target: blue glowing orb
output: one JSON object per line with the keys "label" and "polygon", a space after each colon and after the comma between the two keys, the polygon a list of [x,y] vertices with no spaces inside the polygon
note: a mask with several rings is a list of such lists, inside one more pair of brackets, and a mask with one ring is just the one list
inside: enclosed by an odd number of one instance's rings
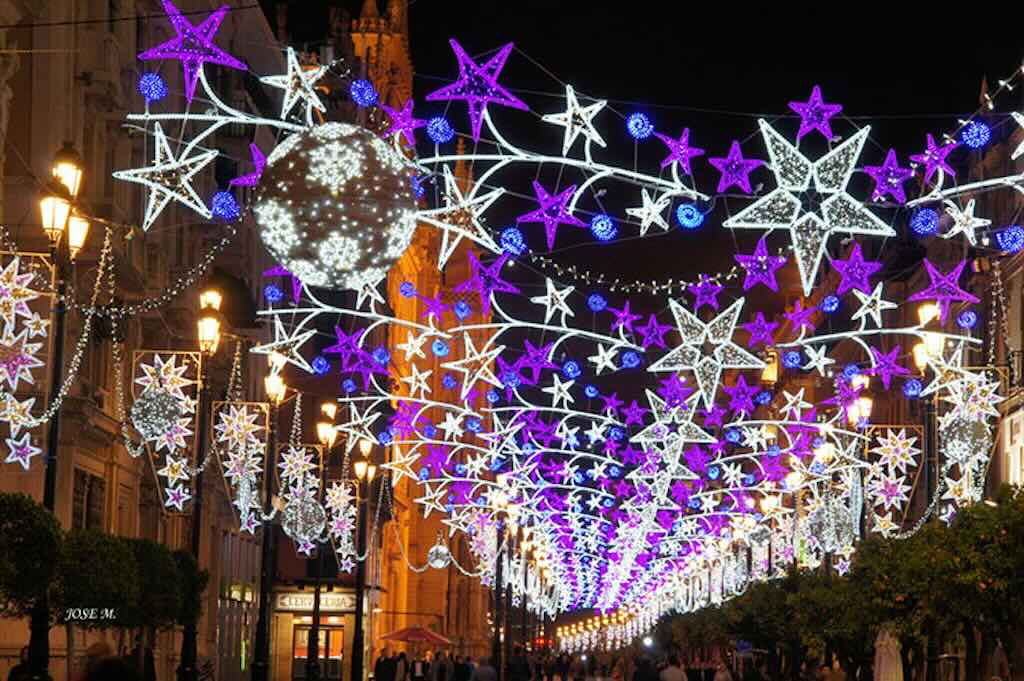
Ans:
{"label": "blue glowing orb", "polygon": [[401,284],[399,289],[400,293],[403,297],[409,298],[415,296],[417,292],[415,285],[412,282],[406,281]]}
{"label": "blue glowing orb", "polygon": [[938,212],[930,208],[924,208],[914,212],[910,220],[910,226],[914,233],[920,236],[927,236],[937,233],[939,226],[939,216]]}
{"label": "blue glowing orb", "polygon": [[842,371],[843,376],[848,380],[852,380],[853,377],[859,375],[861,372],[860,368],[857,364],[850,363],[845,366]]}
{"label": "blue glowing orb", "polygon": [[500,395],[495,389],[491,389],[487,391],[486,396],[487,401],[491,404],[494,404],[500,401]]}
{"label": "blue glowing orb", "polygon": [[442,384],[444,388],[450,390],[455,388],[458,384],[457,380],[453,375],[449,374],[445,374],[442,379]]}
{"label": "blue glowing orb", "polygon": [[385,430],[377,434],[377,439],[380,444],[384,446],[390,445],[393,441],[393,435],[389,431]]}
{"label": "blue glowing orb", "polygon": [[966,330],[974,328],[978,320],[977,314],[971,310],[965,310],[957,316],[957,323],[959,327]]}
{"label": "blue glowing orb", "polygon": [[628,116],[626,123],[627,130],[634,139],[640,140],[649,138],[654,132],[654,126],[650,119],[646,114],[639,112],[634,112]]}
{"label": "blue glowing orb", "polygon": [[378,102],[378,94],[373,85],[369,80],[363,79],[357,79],[352,82],[349,89],[349,93],[352,100],[360,107],[367,107],[372,106]]}
{"label": "blue glowing orb", "polygon": [[606,214],[602,213],[594,216],[591,221],[590,226],[591,231],[596,238],[601,241],[609,241],[615,238],[617,234],[617,227],[613,218]]}
{"label": "blue glowing orb", "polygon": [[621,365],[625,368],[635,368],[640,365],[641,361],[640,355],[635,351],[627,351],[622,354],[621,359]]}
{"label": "blue glowing orb", "polygon": [[277,286],[273,284],[269,284],[263,288],[263,294],[265,299],[268,303],[275,304],[279,302],[283,299],[284,295],[281,289]]}
{"label": "blue glowing orb", "polygon": [[520,385],[521,381],[516,372],[512,370],[508,370],[503,373],[500,378],[504,387],[509,388],[516,388]]}
{"label": "blue glowing orb", "polygon": [[472,314],[472,307],[465,300],[458,300],[454,306],[453,310],[456,316],[460,320],[464,320]]}
{"label": "blue glowing orb", "polygon": [[725,437],[727,441],[734,444],[740,442],[742,436],[741,432],[737,429],[730,429],[725,432]]}
{"label": "blue glowing orb", "polygon": [[356,386],[355,382],[351,379],[345,379],[342,383],[342,388],[346,394],[350,394],[356,391]]}
{"label": "blue glowing orb", "polygon": [[609,434],[612,440],[619,441],[623,440],[625,437],[625,430],[621,427],[616,426],[609,429]]}
{"label": "blue glowing orb", "polygon": [[995,233],[995,239],[997,244],[1000,249],[1008,253],[1016,253],[1024,249],[1024,228],[1019,225],[1011,225]]}
{"label": "blue glowing orb", "polygon": [[772,394],[767,391],[761,391],[754,396],[754,402],[758,405],[764,406],[770,403],[772,399]]}
{"label": "blue glowing orb", "polygon": [[241,211],[239,206],[233,194],[226,191],[218,191],[212,197],[210,210],[213,216],[218,219],[227,222],[235,221],[240,217]]}
{"label": "blue glowing orb", "polygon": [[833,314],[840,308],[840,299],[834,295],[828,295],[823,298],[819,308],[827,314]]}
{"label": "blue glowing orb", "polygon": [[426,192],[426,188],[423,184],[421,178],[417,176],[411,176],[410,181],[414,196],[418,199],[423,198]]}
{"label": "blue glowing orb", "polygon": [[923,388],[921,381],[917,379],[910,379],[903,384],[903,392],[906,397],[911,399],[915,399],[920,396]]}
{"label": "blue glowing orb", "polygon": [[991,128],[983,121],[974,120],[967,123],[961,131],[960,136],[961,142],[966,146],[972,149],[979,149],[987,144],[991,139]]}
{"label": "blue glowing orb", "polygon": [[716,480],[720,477],[721,473],[721,469],[717,466],[710,466],[707,471],[708,478],[712,480]]}
{"label": "blue glowing orb", "polygon": [[139,92],[147,102],[155,102],[164,99],[168,93],[168,89],[164,80],[159,74],[148,72],[142,74],[138,82],[137,87]]}
{"label": "blue glowing orb", "polygon": [[571,379],[576,379],[581,375],[582,371],[579,363],[574,360],[568,360],[563,365],[562,372],[565,377]]}
{"label": "blue glowing orb", "polygon": [[330,372],[331,368],[330,361],[321,355],[317,355],[311,362],[311,367],[317,375],[325,375]]}
{"label": "blue glowing orb", "polygon": [[584,392],[587,397],[591,399],[596,398],[599,394],[598,389],[593,384],[589,384],[584,387]]}
{"label": "blue glowing orb", "polygon": [[443,144],[451,141],[455,135],[455,131],[447,119],[441,116],[437,116],[430,119],[426,127],[427,134],[430,139],[437,144]]}
{"label": "blue glowing orb", "polygon": [[588,297],[587,302],[588,307],[594,312],[599,312],[605,310],[607,307],[607,300],[601,295],[597,293],[593,293]]}
{"label": "blue glowing orb", "polygon": [[792,369],[799,368],[803,362],[801,352],[793,350],[783,354],[783,365],[787,368]]}
{"label": "blue glowing orb", "polygon": [[526,249],[526,245],[523,233],[517,227],[507,227],[501,232],[500,239],[501,246],[504,251],[512,255],[517,256],[521,255]]}
{"label": "blue glowing orb", "polygon": [[677,222],[683,229],[691,230],[699,228],[705,220],[705,216],[695,204],[685,203],[679,205],[675,212]]}
{"label": "blue glowing orb", "polygon": [[432,351],[436,356],[443,357],[448,355],[450,350],[449,346],[442,339],[436,339],[432,344]]}
{"label": "blue glowing orb", "polygon": [[375,349],[372,354],[373,360],[380,365],[386,365],[390,359],[390,352],[384,347],[382,346]]}
{"label": "blue glowing orb", "polygon": [[473,433],[479,433],[482,429],[482,424],[480,420],[474,417],[472,417],[466,420],[466,429]]}

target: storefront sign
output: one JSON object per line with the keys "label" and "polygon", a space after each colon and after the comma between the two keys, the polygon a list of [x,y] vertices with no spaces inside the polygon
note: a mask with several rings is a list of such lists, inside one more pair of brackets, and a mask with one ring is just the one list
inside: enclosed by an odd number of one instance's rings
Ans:
{"label": "storefront sign", "polygon": [[[276,593],[275,611],[313,612],[314,593],[309,592]],[[320,600],[320,611],[325,612],[355,612],[355,595],[350,593],[335,593],[321,593]]]}

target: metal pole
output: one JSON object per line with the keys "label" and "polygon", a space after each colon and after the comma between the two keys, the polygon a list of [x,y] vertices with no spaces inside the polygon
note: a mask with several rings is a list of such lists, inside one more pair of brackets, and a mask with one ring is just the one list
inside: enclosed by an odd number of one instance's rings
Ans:
{"label": "metal pole", "polygon": [[[59,391],[62,377],[66,310],[64,299],[66,291],[64,252],[60,247],[62,240],[51,245],[51,261],[54,267],[57,281],[54,314],[53,354],[51,358],[49,394],[52,401]],[[32,679],[48,679],[50,614],[48,590],[43,589],[32,609],[30,621],[29,664]],[[49,421],[47,435],[47,452],[43,494],[43,507],[51,512],[55,511],[55,499],[61,411],[59,407]]]}
{"label": "metal pole", "polygon": [[[350,681],[361,681],[364,677],[364,632],[363,619],[364,615],[365,571],[368,558],[366,528],[368,515],[367,510],[369,502],[369,485],[359,480],[359,490],[362,497],[359,504],[358,521],[358,535],[356,569],[356,585],[355,622],[352,646],[352,664]],[[359,556],[363,556],[364,560],[360,560]]]}
{"label": "metal pole", "polygon": [[[254,658],[251,681],[268,681],[270,664],[270,621],[272,617],[272,598],[273,579],[276,569],[276,534],[271,520],[263,522],[263,530],[261,550],[261,563],[259,609],[255,635]],[[274,471],[276,471],[276,436],[278,409],[275,402],[270,403],[270,420],[268,434],[268,463],[264,468],[264,484],[265,498],[263,507],[272,510]]]}
{"label": "metal pole", "polygon": [[[198,681],[197,655],[198,621],[191,621],[184,624],[179,667],[177,671],[178,681]],[[199,425],[196,435],[196,463],[201,467],[206,457],[208,419],[210,408],[210,394],[204,364],[201,360],[198,379],[200,388],[199,417]],[[193,506],[191,536],[191,550],[196,560],[197,566],[201,566],[200,557],[202,526],[203,473],[201,469],[196,478],[196,482]]]}
{"label": "metal pole", "polygon": [[492,647],[492,662],[497,674],[497,681],[503,681],[502,667],[501,628],[504,621],[503,609],[504,602],[502,585],[503,579],[503,566],[501,545],[504,538],[505,526],[500,516],[497,520],[497,528],[495,576],[493,588],[494,600],[494,629]]}

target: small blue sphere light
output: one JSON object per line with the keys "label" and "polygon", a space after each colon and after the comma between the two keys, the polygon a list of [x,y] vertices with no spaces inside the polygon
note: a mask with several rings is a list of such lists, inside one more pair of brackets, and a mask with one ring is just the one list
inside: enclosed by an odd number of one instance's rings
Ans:
{"label": "small blue sphere light", "polygon": [[974,328],[978,320],[977,314],[972,310],[965,310],[958,315],[957,319],[957,323],[959,327],[966,330]]}
{"label": "small blue sphere light", "polygon": [[998,246],[1001,250],[1010,253],[1016,253],[1024,249],[1024,228],[1019,225],[1011,225],[995,233],[995,239]]}
{"label": "small blue sphere light", "polygon": [[227,191],[218,191],[213,196],[211,202],[211,212],[214,217],[225,222],[231,222],[237,220],[241,214],[240,208],[233,194]]}
{"label": "small blue sphere light", "polygon": [[378,99],[378,94],[370,80],[362,79],[353,80],[350,86],[349,91],[352,100],[360,107],[368,107],[377,103]]}
{"label": "small blue sphere light", "polygon": [[910,226],[914,233],[921,237],[935,234],[938,230],[939,226],[939,216],[938,212],[930,208],[923,208],[914,212],[910,220]]}
{"label": "small blue sphere light", "polygon": [[978,120],[972,120],[965,125],[961,131],[960,136],[961,142],[966,146],[972,149],[979,149],[988,144],[991,139],[991,129],[985,122]]}
{"label": "small blue sphere light", "polygon": [[506,252],[514,256],[520,256],[526,249],[525,240],[522,231],[515,227],[507,227],[501,232],[500,239],[502,249]]}
{"label": "small blue sphere light", "polygon": [[650,119],[646,114],[639,112],[634,112],[628,116],[626,124],[629,134],[635,139],[640,140],[649,138],[654,132],[654,126]]}
{"label": "small blue sphere light", "polygon": [[833,314],[840,308],[840,299],[834,295],[828,295],[823,298],[819,308],[827,314]]}
{"label": "small blue sphere light", "polygon": [[693,230],[699,228],[705,220],[705,216],[695,204],[687,203],[683,203],[678,206],[675,213],[677,221],[682,228],[689,230]]}
{"label": "small blue sphere light", "polygon": [[437,144],[443,144],[451,141],[455,137],[455,132],[448,120],[441,116],[437,116],[430,119],[426,127],[427,134],[430,139]]}
{"label": "small blue sphere light", "polygon": [[916,379],[910,379],[903,384],[903,391],[905,396],[910,399],[915,399],[920,396],[923,388],[920,380]]}
{"label": "small blue sphere light", "polygon": [[596,238],[601,241],[609,241],[615,238],[617,234],[617,227],[613,218],[606,214],[603,213],[595,215],[591,221],[590,226],[591,231]]}
{"label": "small blue sphere light", "polygon": [[795,350],[784,353],[783,358],[783,365],[787,368],[792,369],[799,368],[801,365],[803,360],[800,352]]}
{"label": "small blue sphere light", "polygon": [[165,98],[168,93],[168,88],[163,78],[158,74],[152,72],[142,73],[137,86],[139,92],[148,103],[159,101]]}
{"label": "small blue sphere light", "polygon": [[594,312],[599,312],[605,310],[607,307],[607,300],[601,295],[597,293],[593,293],[588,297],[587,302],[588,307]]}

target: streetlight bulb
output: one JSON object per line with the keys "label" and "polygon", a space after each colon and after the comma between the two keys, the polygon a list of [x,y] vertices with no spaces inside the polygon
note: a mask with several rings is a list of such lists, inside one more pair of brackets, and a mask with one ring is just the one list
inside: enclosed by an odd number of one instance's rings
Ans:
{"label": "streetlight bulb", "polygon": [[336,402],[324,402],[321,406],[321,411],[322,415],[328,419],[333,421],[336,415],[338,406]]}
{"label": "streetlight bulb", "polygon": [[201,352],[207,355],[212,355],[216,353],[220,338],[220,320],[216,310],[210,309],[206,309],[200,316],[197,321],[198,341]]}
{"label": "streetlight bulb", "polygon": [[361,453],[364,457],[369,457],[372,450],[373,443],[370,439],[365,438],[360,440],[359,444],[359,448]]}
{"label": "streetlight bulb", "polygon": [[643,645],[648,648],[652,647],[654,643],[653,639],[649,636],[645,636],[642,641]]}
{"label": "streetlight bulb", "polygon": [[76,198],[80,190],[83,173],[83,165],[82,158],[75,149],[72,142],[66,141],[63,146],[57,153],[54,158],[51,170],[53,178],[63,185],[72,198]]}
{"label": "streetlight bulb", "polygon": [[929,355],[927,347],[924,342],[919,342],[912,349],[914,364],[921,373],[928,367]]}
{"label": "streetlight bulb", "polygon": [[365,479],[368,473],[368,461],[364,459],[361,459],[354,462],[353,466],[355,475],[356,475],[357,479],[361,481]]}
{"label": "streetlight bulb", "polygon": [[760,500],[760,506],[763,513],[768,514],[775,510],[778,506],[779,501],[776,495],[769,494],[764,496]]}
{"label": "streetlight bulb", "polygon": [[320,444],[329,449],[333,447],[339,433],[331,422],[321,421],[316,424],[317,436]]}
{"label": "streetlight bulb", "polygon": [[917,312],[920,324],[923,326],[940,317],[941,310],[938,304],[933,302],[919,304]]}
{"label": "streetlight bulb", "polygon": [[41,223],[52,245],[56,245],[65,230],[71,211],[70,202],[63,196],[53,191],[46,193],[40,200]]}
{"label": "streetlight bulb", "polygon": [[68,220],[68,242],[71,260],[74,260],[83,247],[90,228],[90,222],[85,218],[78,215],[71,215]]}
{"label": "streetlight bulb", "polygon": [[271,373],[266,376],[264,380],[267,397],[276,404],[280,404],[283,400],[287,391],[287,387],[279,373]]}
{"label": "streetlight bulb", "polygon": [[941,358],[945,343],[945,339],[941,334],[935,333],[925,333],[923,336],[924,343],[927,349],[929,356],[933,358]]}
{"label": "streetlight bulb", "polygon": [[374,480],[376,473],[378,467],[374,464],[370,463],[367,467],[367,479],[370,483]]}
{"label": "streetlight bulb", "polygon": [[199,300],[201,309],[210,308],[219,311],[221,307],[223,296],[219,290],[210,288],[201,292]]}

